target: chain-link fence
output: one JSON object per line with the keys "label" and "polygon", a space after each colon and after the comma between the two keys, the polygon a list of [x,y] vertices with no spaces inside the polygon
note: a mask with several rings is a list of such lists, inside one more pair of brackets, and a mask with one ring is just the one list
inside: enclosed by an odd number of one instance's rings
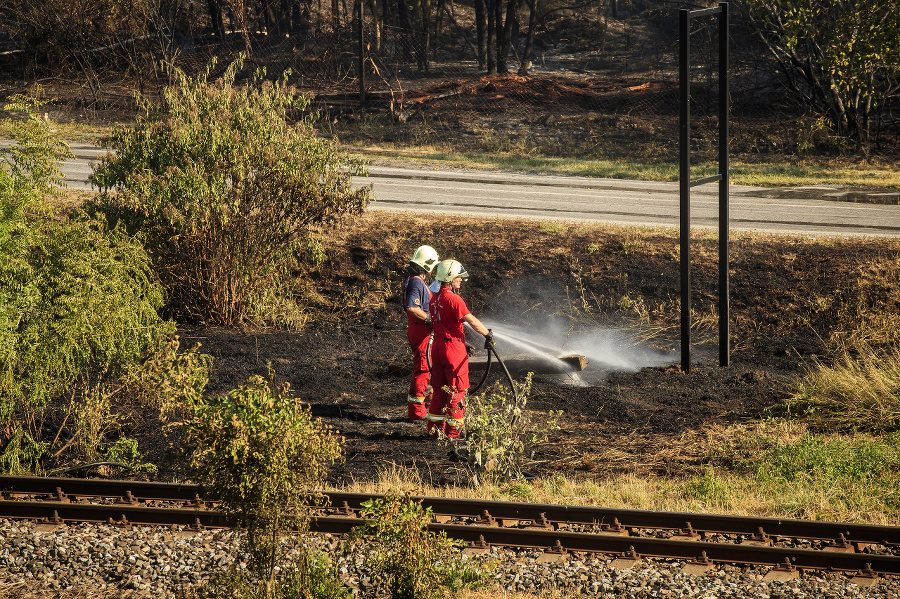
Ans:
{"label": "chain-link fence", "polygon": [[[263,65],[271,77],[290,69],[289,82],[308,93],[330,123],[370,125],[368,131],[356,134],[391,141],[450,141],[519,150],[534,148],[562,154],[580,153],[627,154],[639,146],[642,158],[670,160],[677,150],[678,94],[678,9],[699,7],[669,1],[598,0],[572,8],[556,8],[531,25],[527,3],[522,5],[507,38],[498,74],[488,76],[472,5],[439,1],[426,28],[391,26],[383,13],[364,2],[362,28],[355,9],[334,1],[329,8],[307,4],[292,13],[288,24],[277,22],[263,9],[246,19],[246,28],[229,27],[239,19],[194,18],[192,27],[174,27],[152,36],[84,49],[61,70],[49,65],[28,68],[29,56],[6,40],[7,51],[0,58],[6,71],[57,89],[69,82],[69,97],[59,106],[84,118],[134,109],[132,89],[154,94],[167,80],[161,62],[168,61],[190,74],[200,71],[214,56],[221,71],[239,51],[249,54],[248,69]],[[737,4],[732,10],[730,83],[732,151],[746,155],[811,151],[826,134],[822,118],[790,99],[776,64],[753,35]],[[692,37],[692,120],[697,152],[715,155],[718,90],[718,34],[714,18],[696,20]],[[876,128],[884,142],[893,143],[898,129],[889,109]],[[17,85],[10,83],[4,91],[16,91]]]}

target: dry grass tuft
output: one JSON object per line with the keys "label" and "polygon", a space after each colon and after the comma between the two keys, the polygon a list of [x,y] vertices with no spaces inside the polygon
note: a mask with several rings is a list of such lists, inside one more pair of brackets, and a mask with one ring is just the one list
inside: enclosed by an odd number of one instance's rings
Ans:
{"label": "dry grass tuft", "polygon": [[852,348],[846,347],[835,363],[828,366],[816,358],[814,362],[816,369],[795,383],[794,392],[784,406],[789,415],[802,417],[818,429],[859,430],[878,432],[897,430],[900,426],[900,346],[894,345],[884,350],[874,349],[867,340],[857,340]]}

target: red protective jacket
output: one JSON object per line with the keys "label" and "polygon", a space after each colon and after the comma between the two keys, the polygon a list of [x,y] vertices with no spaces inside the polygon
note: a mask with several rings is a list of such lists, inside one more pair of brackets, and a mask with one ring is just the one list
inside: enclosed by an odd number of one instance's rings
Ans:
{"label": "red protective jacket", "polygon": [[442,430],[451,438],[458,438],[463,423],[465,391],[469,388],[468,355],[465,344],[464,317],[470,313],[463,299],[448,287],[443,287],[439,293],[431,299],[429,311],[431,315],[434,338],[431,355],[432,359],[432,375],[431,380],[434,392],[427,416],[429,431],[433,437],[438,435],[438,430]]}

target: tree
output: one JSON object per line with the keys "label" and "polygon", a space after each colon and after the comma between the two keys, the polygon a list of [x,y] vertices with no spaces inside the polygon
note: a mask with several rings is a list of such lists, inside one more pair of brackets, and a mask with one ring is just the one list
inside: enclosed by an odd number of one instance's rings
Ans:
{"label": "tree", "polygon": [[211,64],[193,80],[176,70],[176,83],[165,89],[161,103],[141,99],[145,111],[135,126],[118,128],[105,142],[112,150],[94,172],[94,181],[104,191],[101,200],[105,210],[125,217],[132,232],[143,239],[153,259],[154,268],[169,292],[169,308],[185,316],[225,325],[250,320],[299,324],[302,310],[294,301],[293,276],[314,237],[312,225],[333,225],[345,216],[361,214],[371,198],[371,187],[353,188],[350,175],[364,172],[362,163],[337,150],[334,143],[316,136],[312,115],[301,116],[295,123],[288,123],[289,115],[302,114],[309,100],[285,85],[286,76],[274,84],[263,79],[264,71],[258,71],[245,86],[234,84],[244,58],[237,59],[218,82],[208,82]]}
{"label": "tree", "polygon": [[537,13],[539,6],[539,0],[528,0],[529,12],[529,17],[528,28],[524,50],[523,50],[521,63],[517,74],[521,76],[527,76],[530,68],[531,59],[533,51],[535,35],[535,31],[537,24]]}
{"label": "tree", "polygon": [[188,2],[184,0],[0,0],[0,23],[10,36],[23,44],[31,58],[28,68],[38,71],[76,69],[83,74],[94,102],[98,101],[102,90],[102,70],[118,62],[135,72],[142,80],[147,78],[148,71],[155,75],[161,61],[172,63],[180,50],[176,37],[176,30],[190,28]]}
{"label": "tree", "polygon": [[476,29],[479,66],[482,66],[482,59],[480,55],[483,49],[484,55],[483,65],[489,75],[504,75],[509,73],[508,62],[509,49],[512,42],[512,32],[518,29],[518,12],[521,0],[476,0],[475,6],[476,18]]}
{"label": "tree", "polygon": [[873,110],[897,92],[900,72],[900,2],[893,0],[885,2],[868,0],[747,0],[751,18],[763,42],[779,64],[789,89],[814,109],[826,115],[837,133],[864,145],[870,143]]}

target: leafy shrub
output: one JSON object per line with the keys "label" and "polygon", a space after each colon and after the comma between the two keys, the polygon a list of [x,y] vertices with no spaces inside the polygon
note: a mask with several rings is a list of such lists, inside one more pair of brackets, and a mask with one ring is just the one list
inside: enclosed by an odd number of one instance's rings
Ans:
{"label": "leafy shrub", "polygon": [[[4,109],[23,114],[22,118],[5,120],[11,126],[14,143],[0,153],[0,197],[4,198],[0,222],[16,222],[26,210],[39,210],[45,195],[54,193],[56,188],[62,184],[63,175],[58,166],[59,161],[73,157],[68,145],[54,134],[46,122],[35,113],[42,103],[34,97],[14,95]],[[38,85],[34,91],[36,96],[41,95],[41,89]]]}
{"label": "leafy shrub", "polygon": [[328,466],[341,458],[341,441],[328,426],[311,416],[309,409],[290,393],[288,384],[276,387],[273,374],[269,381],[257,375],[224,396],[200,399],[186,425],[182,446],[189,458],[191,472],[221,503],[220,508],[234,519],[246,533],[241,539],[249,555],[252,576],[272,593],[275,585],[275,569],[281,556],[280,534],[305,530],[309,504],[317,497],[316,489],[323,485]]}
{"label": "leafy shrub", "polygon": [[200,399],[208,381],[208,371],[211,361],[210,356],[198,352],[198,347],[183,352],[179,351],[180,341],[177,336],[167,339],[159,337],[153,346],[146,349],[147,356],[140,361],[124,364],[118,377],[88,385],[79,396],[73,396],[65,407],[66,420],[72,419],[75,425],[75,433],[69,442],[74,444],[76,456],[85,461],[91,461],[97,458],[124,463],[135,469],[153,470],[156,466],[142,463],[136,440],[125,436],[127,432],[145,437],[164,437],[173,433],[177,423],[183,420],[185,413]]}
{"label": "leafy shrub", "polygon": [[282,577],[278,585],[277,595],[286,599],[343,599],[351,597],[351,593],[349,589],[341,584],[337,573],[328,556],[321,552],[309,551],[304,551],[295,563],[293,568],[289,568]]}
{"label": "leafy shrub", "polygon": [[12,474],[21,474],[34,472],[40,469],[42,460],[47,452],[48,444],[42,441],[36,441],[20,426],[12,429],[10,437],[5,440],[5,445],[0,453],[0,472]]}
{"label": "leafy shrub", "polygon": [[461,589],[479,586],[484,583],[484,575],[465,561],[457,550],[465,544],[448,538],[444,532],[432,533],[426,528],[433,519],[432,508],[423,508],[420,502],[390,494],[382,499],[369,500],[361,505],[372,520],[354,530],[346,546],[347,551],[364,551],[366,566],[386,575],[391,595],[394,599],[429,599],[450,596]]}
{"label": "leafy shrub", "polygon": [[[0,419],[28,423],[43,420],[40,416],[50,401],[64,394],[74,403],[89,403],[88,412],[109,411],[104,387],[117,384],[124,371],[140,361],[159,340],[172,334],[172,324],[161,320],[156,311],[162,304],[162,291],[149,269],[149,263],[144,250],[120,229],[108,230],[100,220],[82,217],[60,223],[44,222],[41,232],[35,234],[26,261],[31,277],[25,285],[15,288],[5,301],[7,345],[2,355]],[[9,274],[15,277],[0,266],[0,283]]]}
{"label": "leafy shrub", "polygon": [[261,70],[244,86],[234,84],[244,58],[237,59],[217,82],[208,82],[211,65],[193,80],[176,70],[176,84],[166,88],[159,104],[141,98],[144,113],[135,126],[119,128],[104,141],[112,151],[94,172],[94,182],[104,190],[100,208],[126,219],[132,232],[142,235],[154,261],[154,267],[169,293],[169,305],[182,314],[225,325],[272,313],[291,319],[298,313],[279,305],[278,298],[292,298],[292,274],[314,243],[310,241],[313,225],[332,225],[346,215],[360,215],[370,199],[370,187],[352,189],[350,175],[362,172],[362,163],[336,150],[334,143],[316,137],[311,114],[289,124],[288,118],[305,110],[310,101],[287,86],[285,77],[275,84],[264,80]]}
{"label": "leafy shrub", "polygon": [[[104,219],[77,214],[69,218],[54,218],[43,199],[59,181],[56,160],[69,154],[63,143],[55,139],[46,123],[33,113],[34,104],[23,101],[14,107],[25,111],[25,119],[16,123],[16,139],[0,170],[0,339],[0,444],[4,445],[2,462],[10,471],[39,468],[44,452],[51,451],[64,460],[66,448],[80,448],[82,459],[96,454],[114,418],[111,414],[106,389],[121,385],[120,376],[135,366],[174,331],[172,325],[161,320],[156,310],[163,305],[163,291],[150,269],[146,251],[119,227],[110,228]],[[70,438],[60,438],[65,427]],[[52,444],[65,443],[59,450]],[[56,399],[63,407],[51,405]]]}
{"label": "leafy shrub", "polygon": [[550,433],[558,428],[558,419],[561,413],[552,411],[538,423],[534,421],[534,416],[525,410],[530,392],[532,377],[530,372],[524,382],[518,386],[518,393],[497,383],[482,394],[469,399],[465,415],[465,458],[475,483],[484,482],[500,482],[521,477],[523,469],[532,458],[537,445],[546,441]]}
{"label": "leafy shrub", "polygon": [[[20,354],[28,348],[19,348],[22,319],[34,311],[40,299],[40,292],[35,282],[39,274],[32,255],[36,245],[41,240],[42,208],[44,195],[51,192],[62,176],[57,166],[59,159],[72,156],[67,146],[55,138],[47,125],[33,112],[39,104],[28,98],[19,96],[4,109],[24,112],[24,119],[12,120],[14,141],[7,150],[0,150],[0,249],[0,397],[4,397],[4,404],[11,399],[18,375],[24,371],[24,365],[20,365]],[[0,405],[0,417],[8,416],[9,408]]]}

